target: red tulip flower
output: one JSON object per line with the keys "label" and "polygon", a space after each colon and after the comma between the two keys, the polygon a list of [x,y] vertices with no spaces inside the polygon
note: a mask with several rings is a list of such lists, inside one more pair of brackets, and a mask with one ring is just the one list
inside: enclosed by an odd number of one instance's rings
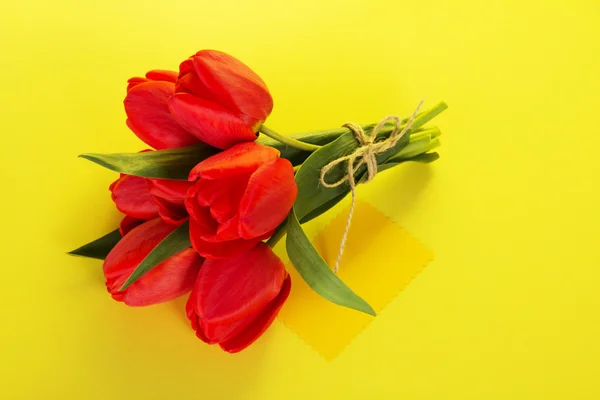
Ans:
{"label": "red tulip flower", "polygon": [[289,294],[291,286],[291,281],[282,262],[265,243],[260,243],[247,252],[237,256],[223,259],[206,260],[200,271],[186,306],[187,315],[198,337],[205,342],[211,344],[219,344],[222,349],[231,353],[239,352],[250,345],[263,334],[273,321]]}
{"label": "red tulip flower", "polygon": [[201,162],[190,172],[189,181],[196,181],[193,187],[188,190],[185,204],[190,216],[190,238],[192,245],[203,257],[210,258],[230,257],[245,252],[261,241],[271,236],[276,227],[286,218],[296,198],[297,192],[292,164],[286,159],[279,158],[279,151],[271,147],[264,146],[254,142],[249,142],[236,145]]}
{"label": "red tulip flower", "polygon": [[165,221],[172,224],[179,224],[189,217],[184,203],[188,189],[192,186],[192,183],[186,181],[159,179],[146,179],[149,192],[158,206],[158,215]]}
{"label": "red tulip flower", "polygon": [[130,275],[155,246],[173,231],[177,226],[165,222],[158,218],[149,221],[145,222],[129,231],[117,244],[106,257],[103,267],[107,289],[114,299],[130,306],[145,306],[171,300],[188,292],[192,289],[203,260],[191,247],[169,258],[149,271],[123,291],[119,290]]}
{"label": "red tulip flower", "polygon": [[179,124],[202,141],[216,148],[226,149],[240,142],[252,141],[256,139],[256,133],[273,108],[273,100],[264,81],[247,66],[237,59],[225,53],[212,50],[204,50],[198,52],[180,65],[179,75],[177,81],[176,94],[169,99],[169,108],[172,115]]}
{"label": "red tulip flower", "polygon": [[148,72],[145,78],[135,77],[128,81],[128,92],[124,103],[129,128],[143,141],[152,147],[159,150],[182,147],[202,142],[220,149],[226,149],[240,142],[253,141],[257,138],[256,133],[273,108],[273,100],[263,80],[247,66],[235,58],[225,53],[211,50],[203,50],[181,63],[179,73],[165,70],[153,70]]}
{"label": "red tulip flower", "polygon": [[150,179],[122,174],[120,178],[111,184],[109,188],[112,193],[112,198],[116,205],[117,209],[127,216],[122,220],[120,229],[123,236],[130,230],[144,222],[159,216],[167,223],[178,224],[189,217],[184,205],[187,190],[192,186],[191,182],[160,179]]}
{"label": "red tulip flower", "polygon": [[124,214],[142,220],[148,220],[158,216],[158,204],[154,201],[153,197],[148,188],[147,180],[145,178],[122,174],[119,178],[110,185],[111,196],[118,210]]}

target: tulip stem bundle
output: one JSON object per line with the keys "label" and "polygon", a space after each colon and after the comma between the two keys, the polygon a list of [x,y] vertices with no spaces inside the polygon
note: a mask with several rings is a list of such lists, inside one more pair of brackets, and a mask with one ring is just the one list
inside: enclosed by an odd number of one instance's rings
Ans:
{"label": "tulip stem bundle", "polygon": [[[259,338],[272,322],[290,294],[292,281],[283,263],[272,249],[285,235],[286,253],[301,277],[316,293],[335,304],[373,315],[373,308],[341,281],[318,253],[301,226],[332,208],[350,193],[354,196],[354,185],[369,181],[375,174],[407,162],[430,163],[440,157],[432,150],[440,145],[438,128],[424,126],[448,107],[440,103],[410,118],[394,118],[394,122],[345,127],[285,136],[263,125],[273,108],[273,99],[261,78],[242,62],[226,53],[203,49],[181,63],[178,71],[155,70],[129,80],[124,103],[128,127],[151,148],[135,153],[85,154],[81,157],[119,173],[119,178],[109,186],[116,208],[125,215],[117,229],[69,253],[102,260],[107,289],[113,298],[130,306],[144,306],[164,302],[189,293],[185,312],[198,338],[232,353],[243,350]],[[326,171],[328,184],[323,183],[322,171]]]}

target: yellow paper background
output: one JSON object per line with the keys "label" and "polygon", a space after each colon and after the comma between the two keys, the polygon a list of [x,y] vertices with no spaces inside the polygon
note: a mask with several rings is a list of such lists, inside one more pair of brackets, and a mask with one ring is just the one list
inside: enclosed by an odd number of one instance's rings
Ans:
{"label": "yellow paper background", "polygon": [[[378,315],[433,258],[433,252],[375,208],[367,203],[357,200],[351,225],[338,271],[338,276],[354,291],[367,301]],[[288,266],[294,287],[278,318],[289,328],[295,332],[328,361],[335,359],[374,318],[366,314],[331,303],[316,294],[302,279],[290,263]],[[305,226],[305,230],[326,262],[333,268],[338,255],[340,242],[347,222],[350,206],[340,209],[336,208],[321,216],[322,222],[316,226]],[[330,220],[325,226],[320,226],[323,222]],[[309,234],[314,230],[318,232],[314,235]]]}
{"label": "yellow paper background", "polygon": [[[0,350],[0,393],[6,399],[272,399],[365,399],[596,399],[600,397],[600,294],[600,199],[599,180],[600,4],[597,0],[555,1],[377,1],[322,0],[237,2],[109,0],[100,2],[28,0],[0,4],[0,176],[2,180],[2,270]],[[437,122],[443,130],[442,158],[432,166],[410,165],[385,173],[359,190],[361,198],[380,209],[435,252],[435,260],[331,363],[326,362],[279,322],[249,350],[233,357],[196,340],[181,312],[183,301],[142,309],[131,309],[110,300],[103,287],[100,263],[66,256],[62,253],[113,228],[117,220],[106,188],[116,175],[75,157],[82,152],[136,151],[143,146],[125,127],[122,106],[126,79],[152,68],[176,68],[179,61],[201,47],[229,51],[253,67],[267,81],[277,104],[268,125],[282,133],[337,126],[348,120],[371,123],[390,113],[409,113],[422,97],[430,103],[445,99],[451,107]]]}

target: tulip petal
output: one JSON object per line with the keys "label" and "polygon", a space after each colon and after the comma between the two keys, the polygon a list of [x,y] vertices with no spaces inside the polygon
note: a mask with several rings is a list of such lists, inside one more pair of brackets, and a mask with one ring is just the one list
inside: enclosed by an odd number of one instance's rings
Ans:
{"label": "tulip petal", "polygon": [[297,186],[295,182],[292,164],[286,159],[279,158],[272,163],[261,166],[251,177],[239,207],[240,222],[239,233],[244,238],[250,238],[262,235],[276,228],[280,223],[284,221],[293,205],[297,195]]}
{"label": "tulip petal", "polygon": [[256,245],[256,244],[272,235],[272,232],[264,236],[251,239],[239,239],[227,241],[219,241],[216,235],[216,225],[214,234],[209,235],[203,222],[200,222],[192,217],[190,220],[190,240],[193,247],[199,254],[208,259],[216,259],[225,258],[239,255],[247,251]]}
{"label": "tulip petal", "polygon": [[221,190],[220,193],[213,197],[212,201],[210,204],[210,210],[212,217],[220,223],[224,223],[234,217],[238,212],[240,202],[244,194],[249,181],[250,175],[240,175],[227,179],[217,180],[225,190]]}
{"label": "tulip petal", "polygon": [[[176,93],[185,92],[195,95],[203,88],[203,84],[198,78],[194,71],[193,62],[191,58],[181,63],[179,67],[179,75],[176,82]],[[211,100],[204,96],[199,96],[208,100]]]}
{"label": "tulip petal", "polygon": [[224,188],[221,182],[215,180],[201,179],[194,183],[192,188],[187,191],[186,201],[192,201],[193,198],[199,205],[206,207],[210,206],[214,199],[221,194]]}
{"label": "tulip petal", "polygon": [[121,301],[130,306],[142,306],[154,304],[170,300],[185,294],[193,288],[197,275],[203,260],[193,249],[187,249],[171,257],[151,270],[131,285],[124,291],[118,291],[122,285],[133,271],[158,243],[173,231],[176,227],[156,218],[133,229],[114,247],[106,258],[103,267],[107,288],[116,300]]}
{"label": "tulip petal", "polygon": [[231,55],[219,51],[209,50],[202,50],[192,57],[193,67],[201,84],[194,87],[192,94],[209,100],[221,105],[237,114],[241,114],[249,117],[255,121],[264,121],[271,112],[273,107],[273,100],[264,81],[246,65]]}
{"label": "tulip petal", "polygon": [[221,343],[220,346],[224,351],[231,353],[236,353],[246,348],[257,340],[270,326],[279,312],[289,295],[291,287],[291,277],[288,275],[284,282],[281,290],[277,297],[270,302],[258,319],[257,319],[245,329],[229,339]]}
{"label": "tulip petal", "polygon": [[[176,227],[166,224],[158,218],[153,219],[145,222],[132,230],[122,238],[106,257],[103,267],[104,274],[108,284],[110,281],[109,291],[117,291],[126,280],[128,276],[137,266],[145,256],[143,253],[146,249],[142,246],[147,246],[147,254],[163,239],[173,231]],[[139,244],[143,247],[136,248]]]}
{"label": "tulip petal", "polygon": [[149,179],[147,180],[149,191],[154,196],[169,200],[169,201],[183,205],[188,190],[194,184],[191,182],[174,180],[160,179]]}
{"label": "tulip petal", "polygon": [[121,220],[119,231],[122,237],[126,235],[131,230],[145,222],[146,222],[146,220],[133,217],[127,215]]}
{"label": "tulip petal", "polygon": [[165,70],[153,70],[146,73],[145,78],[139,77],[135,77],[131,78],[126,82],[128,82],[127,91],[136,86],[142,83],[150,81],[163,81],[168,82],[175,83],[177,79],[177,72],[173,71]]}
{"label": "tulip petal", "polygon": [[200,142],[197,138],[178,125],[169,112],[168,99],[174,94],[175,86],[172,82],[156,81],[151,81],[135,85],[129,90],[125,99],[124,104],[128,119],[128,127],[143,141],[156,149],[168,149],[188,146]]}
{"label": "tulip petal", "polygon": [[193,249],[189,248],[171,257],[148,272],[140,278],[136,282],[126,289],[125,297],[123,301],[130,306],[144,306],[169,301],[185,294],[192,290],[198,271],[199,271],[203,261],[199,254]]}
{"label": "tulip petal", "polygon": [[194,69],[193,64],[192,57],[189,58],[180,63],[179,70],[179,79],[184,75],[191,73],[193,73]]}
{"label": "tulip petal", "polygon": [[154,196],[154,200],[158,206],[158,213],[162,220],[170,224],[178,225],[187,219],[189,216],[185,207],[183,204],[174,203],[169,200],[159,197]]}
{"label": "tulip petal", "polygon": [[162,81],[174,83],[177,81],[178,72],[174,71],[166,70],[156,70],[152,70],[145,74],[147,79],[155,81]]}
{"label": "tulip petal", "polygon": [[214,147],[221,149],[226,149],[238,143],[243,142],[254,141],[257,137],[253,132],[250,127],[245,125],[240,118],[227,109],[215,103],[194,96],[187,93],[178,93],[171,97],[168,102],[169,109],[171,114],[178,123],[192,134],[202,141]]}
{"label": "tulip petal", "polygon": [[133,77],[128,80],[127,92],[133,88],[134,87],[142,83],[148,82],[148,79],[140,77]]}
{"label": "tulip petal", "polygon": [[238,207],[250,177],[249,173],[222,180],[199,179],[194,185],[192,189],[188,190],[186,203],[192,208],[191,214],[196,203],[201,206],[205,207],[210,206],[211,215],[219,222],[223,222],[228,220],[237,213]]}
{"label": "tulip petal", "polygon": [[247,347],[260,337],[272,323],[281,308],[289,295],[291,287],[291,280],[289,274],[284,281],[281,290],[277,296],[266,305],[256,314],[249,315],[238,321],[225,324],[212,324],[199,318],[197,318],[201,328],[197,331],[202,335],[196,335],[209,344],[219,343],[222,349],[231,353],[240,351]]}
{"label": "tulip petal", "polygon": [[278,150],[271,147],[258,144],[254,142],[247,142],[238,144],[225,151],[216,154],[202,161],[193,168],[189,175],[189,180],[195,180],[199,178],[212,179],[230,178],[230,177],[243,174],[250,174],[257,170],[261,165],[269,163],[277,159],[280,154]]}
{"label": "tulip petal", "polygon": [[197,291],[193,290],[192,291],[186,303],[186,314],[191,323],[192,329],[196,332],[196,336],[204,342],[208,344],[215,344],[215,342],[210,341],[204,334],[200,328],[200,323],[199,318],[195,311],[195,305],[197,301]]}
{"label": "tulip petal", "polygon": [[236,215],[229,220],[225,222],[220,224],[217,230],[216,238],[220,241],[225,241],[239,239],[240,237],[238,232],[239,220],[239,216]]}
{"label": "tulip petal", "polygon": [[[201,179],[188,191],[188,195],[185,201],[185,205],[194,223],[194,234],[196,239],[206,242],[217,242],[234,240],[240,238],[238,231],[238,223],[231,221],[237,213],[238,206],[246,186],[247,176],[243,176],[242,181],[238,182],[237,176],[229,180],[220,180],[216,181]],[[228,223],[226,227],[218,225],[221,223]]]}
{"label": "tulip petal", "polygon": [[127,215],[144,220],[148,220],[154,218],[158,215],[158,207],[148,189],[145,179],[137,176],[123,175],[109,187],[112,193],[112,198],[115,203],[118,210]]}
{"label": "tulip petal", "polygon": [[191,223],[194,222],[194,230],[197,237],[200,238],[209,237],[217,233],[218,222],[212,218],[209,208],[201,205],[193,199],[188,199],[185,203],[186,209],[191,217]]}
{"label": "tulip petal", "polygon": [[190,294],[186,303],[186,315],[191,322],[193,330],[197,330],[199,326],[199,323],[197,315],[194,309],[194,305],[197,301],[196,296],[197,291],[193,290],[192,290]]}
{"label": "tulip petal", "polygon": [[207,260],[197,279],[195,288],[198,292],[197,305],[196,311],[203,323],[220,325],[234,323],[259,312],[272,300],[279,294],[287,274],[283,263],[266,244],[260,243],[245,253],[235,256],[217,260]]}
{"label": "tulip petal", "polygon": [[207,339],[207,343],[212,344],[221,342],[231,338],[248,327],[254,321],[255,315],[250,315],[240,320],[226,324],[210,324],[199,317],[200,328],[198,331]]}
{"label": "tulip petal", "polygon": [[239,207],[240,201],[244,193],[245,186],[241,186],[237,192],[227,192],[226,194],[219,197],[211,204],[210,209],[211,216],[220,223],[224,223],[228,221],[236,215]]}

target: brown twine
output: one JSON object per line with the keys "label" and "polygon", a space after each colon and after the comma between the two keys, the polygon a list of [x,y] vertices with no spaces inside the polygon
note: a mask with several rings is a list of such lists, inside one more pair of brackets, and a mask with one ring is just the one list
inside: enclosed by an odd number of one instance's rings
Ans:
{"label": "brown twine", "polygon": [[[371,181],[377,173],[377,161],[376,156],[394,147],[410,128],[423,102],[421,101],[400,133],[401,119],[396,115],[387,116],[379,122],[370,134],[365,133],[361,126],[351,122],[342,125],[348,128],[353,132],[356,139],[359,143],[359,147],[352,154],[344,156],[330,162],[321,169],[320,181],[323,186],[329,188],[337,187],[347,181],[350,187],[352,196],[351,205],[334,268],[334,273],[338,272],[339,267],[346,244],[347,238],[353,215],[356,197],[354,173],[365,163],[367,167],[367,176],[365,183]],[[344,162],[347,162],[347,174],[338,181],[331,183],[326,182],[325,178],[328,172],[334,167]],[[375,142],[377,135],[388,121],[394,121],[395,125],[393,130],[390,135],[386,140]]]}

